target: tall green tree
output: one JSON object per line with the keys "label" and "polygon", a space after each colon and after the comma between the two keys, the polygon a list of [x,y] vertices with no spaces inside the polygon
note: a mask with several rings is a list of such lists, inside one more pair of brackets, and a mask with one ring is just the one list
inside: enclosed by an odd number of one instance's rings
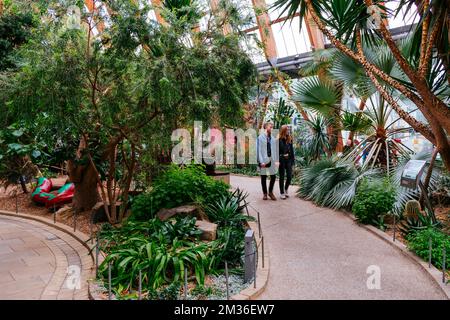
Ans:
{"label": "tall green tree", "polygon": [[9,92],[3,94],[8,113],[17,118],[32,119],[36,113],[47,113],[57,128],[58,123],[60,129],[52,133],[55,138],[62,135],[68,128],[79,137],[78,145],[69,161],[69,175],[76,186],[74,205],[77,210],[88,210],[99,200],[103,201],[108,218],[111,223],[119,223],[126,213],[129,187],[147,154],[153,149],[169,143],[172,129],[191,126],[194,120],[220,119],[222,124],[237,125],[242,121],[242,106],[247,100],[247,94],[255,80],[255,69],[249,57],[239,47],[239,34],[224,35],[221,29],[212,24],[206,31],[193,32],[198,21],[169,10],[165,12],[166,26],[159,25],[148,19],[149,6],[141,6],[131,1],[105,1],[111,14],[109,24],[102,33],[95,36],[95,20],[84,12],[82,29],[68,29],[65,24],[65,9],[39,27],[32,41],[21,49],[22,68],[8,81]]}

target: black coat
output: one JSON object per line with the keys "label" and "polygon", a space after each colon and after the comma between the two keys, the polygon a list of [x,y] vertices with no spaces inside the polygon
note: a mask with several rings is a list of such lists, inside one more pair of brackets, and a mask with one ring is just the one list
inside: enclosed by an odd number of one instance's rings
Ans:
{"label": "black coat", "polygon": [[[279,139],[279,148],[280,158],[279,156],[280,161],[290,160],[291,164],[294,164],[295,160],[294,150],[293,145],[292,143],[287,143],[286,139]],[[288,158],[286,160],[285,154],[288,154]]]}

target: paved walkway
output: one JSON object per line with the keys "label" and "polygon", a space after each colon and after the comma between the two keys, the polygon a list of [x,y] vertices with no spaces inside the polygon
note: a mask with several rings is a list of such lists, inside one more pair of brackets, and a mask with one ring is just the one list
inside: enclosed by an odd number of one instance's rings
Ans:
{"label": "paved walkway", "polygon": [[[294,190],[290,190],[291,197],[287,200],[263,201],[258,178],[232,176],[231,185],[249,191],[251,205],[260,211],[263,235],[269,250],[270,262],[270,273],[267,287],[259,299],[384,299],[388,300],[403,299],[447,299],[444,294],[435,282],[413,262],[387,243],[355,223],[343,213],[320,207],[295,197]],[[366,270],[373,265],[379,267],[381,272],[380,289],[370,290],[366,287],[369,275]],[[275,190],[278,190],[278,180]]]}
{"label": "paved walkway", "polygon": [[[43,299],[47,300],[54,299],[70,300],[75,299],[88,299],[87,282],[92,265],[92,260],[86,248],[78,241],[66,233],[40,222],[21,218],[0,215],[0,300],[10,300],[23,299],[30,300]],[[74,288],[77,283],[74,276],[78,271],[81,275],[80,289]]]}

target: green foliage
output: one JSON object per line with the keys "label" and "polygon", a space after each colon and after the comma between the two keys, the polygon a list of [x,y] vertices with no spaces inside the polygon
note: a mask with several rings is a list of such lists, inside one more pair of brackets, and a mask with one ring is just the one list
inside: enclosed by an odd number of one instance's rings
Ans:
{"label": "green foliage", "polygon": [[330,159],[326,159],[314,162],[310,165],[300,170],[300,187],[298,193],[300,197],[311,200],[320,205],[335,208],[342,208],[349,207],[352,203],[356,193],[357,188],[361,180],[366,177],[372,176],[377,172],[372,170],[363,171],[355,167],[353,163],[340,160]]}
{"label": "green foliage", "polygon": [[394,205],[396,192],[387,178],[381,180],[377,179],[364,179],[358,188],[352,207],[352,211],[361,223],[368,224],[372,224],[380,218],[380,216],[390,213]]}
{"label": "green foliage", "polygon": [[331,147],[330,140],[328,135],[327,128],[331,123],[328,119],[320,115],[311,116],[309,120],[302,120],[301,122],[304,126],[304,130],[302,130],[303,135],[299,139],[301,146],[309,156],[307,157],[311,160],[316,160],[321,159],[322,156],[331,151]]}
{"label": "green foliage", "polygon": [[40,159],[44,157],[44,152],[43,150],[45,146],[41,143],[36,142],[33,134],[23,122],[21,123],[16,123],[0,130],[0,181],[7,185],[16,183],[20,177],[25,179],[27,181],[35,177],[38,171],[36,166],[33,164],[40,161]]}
{"label": "green foliage", "polygon": [[191,165],[184,168],[180,168],[176,166],[172,166],[159,177],[154,183],[152,190],[148,193],[140,195],[134,199],[132,207],[133,218],[140,220],[152,218],[161,208],[173,208],[185,204],[195,202],[202,204],[212,203],[214,199],[219,199],[228,194],[228,190],[229,186],[206,175],[202,166]]}
{"label": "green foliage", "polygon": [[414,252],[420,257],[425,260],[429,260],[429,242],[431,238],[432,244],[432,251],[431,256],[432,264],[438,268],[442,268],[443,256],[443,248],[446,247],[446,266],[450,266],[450,235],[446,234],[443,232],[435,228],[425,228],[427,229],[419,230],[415,231],[409,234],[406,238],[408,242],[408,248]]}
{"label": "green foliage", "polygon": [[343,116],[342,117],[342,126],[344,130],[353,132],[354,133],[364,133],[368,131],[372,126],[372,122],[370,118],[369,118],[364,114],[360,112],[356,113],[345,112]]}
{"label": "green foliage", "polygon": [[405,220],[401,221],[399,228],[401,232],[405,235],[409,235],[413,232],[427,229],[432,228],[439,228],[441,225],[440,221],[436,221],[432,215],[419,213],[416,218],[414,217],[406,217]]}
{"label": "green foliage", "polygon": [[[238,126],[242,123],[243,105],[248,101],[248,92],[256,80],[256,69],[248,55],[239,45],[242,35],[238,33],[223,34],[222,27],[212,22],[205,31],[193,32],[197,24],[196,19],[175,18],[168,13],[169,24],[161,26],[148,19],[150,7],[136,2],[111,0],[107,2],[109,9],[116,14],[111,15],[103,33],[98,36],[88,35],[84,8],[81,1],[74,2],[82,8],[83,24],[80,30],[67,29],[64,22],[69,2],[48,1],[48,10],[36,11],[38,26],[33,29],[29,41],[16,50],[20,65],[14,72],[0,75],[0,105],[7,115],[5,127],[22,119],[31,124],[38,116],[46,116],[45,126],[40,126],[36,134],[52,148],[58,146],[67,160],[74,160],[81,137],[89,137],[81,161],[87,163],[89,153],[102,177],[123,190],[128,190],[127,181],[134,180],[142,172],[153,170],[158,156],[172,148],[171,134],[174,129],[182,127],[191,127],[194,120],[203,120],[206,124],[217,118],[219,125]],[[104,157],[113,148],[117,148],[117,157]],[[194,3],[190,1],[194,6],[182,7],[190,12],[198,11]],[[134,160],[142,162],[134,166]]]}
{"label": "green foliage", "polygon": [[182,219],[174,219],[164,222],[154,219],[144,222],[138,222],[128,221],[120,230],[106,225],[100,234],[101,248],[107,255],[104,262],[100,265],[99,269],[103,277],[107,279],[108,269],[108,264],[111,263],[113,280],[112,284],[116,287],[122,286],[123,290],[129,290],[135,287],[140,269],[142,271],[144,287],[149,290],[153,290],[165,285],[183,280],[185,268],[194,275],[199,284],[203,284],[206,273],[209,269],[210,261],[208,245],[197,240],[200,233],[195,226],[195,218],[186,217]]}
{"label": "green foliage", "polygon": [[235,265],[239,265],[242,263],[242,259],[244,252],[245,240],[244,242],[245,233],[245,229],[241,226],[229,226],[227,227],[223,227],[218,229],[218,233],[217,240],[213,242],[212,246],[213,254],[212,253],[211,267],[215,270],[224,266],[225,260],[230,266]]}
{"label": "green foliage", "polygon": [[31,35],[31,29],[35,24],[31,13],[7,13],[0,16],[0,71],[16,67],[17,62],[13,54],[15,49],[27,42]]}
{"label": "green foliage", "polygon": [[210,203],[207,203],[205,207],[205,211],[208,216],[212,222],[216,223],[220,227],[237,227],[242,226],[243,222],[253,220],[253,218],[245,214],[243,211],[247,205],[245,201],[248,195],[239,189],[236,189],[234,192],[223,196],[221,198],[215,199]]}
{"label": "green foliage", "polygon": [[286,104],[286,102],[283,98],[279,98],[278,104],[273,104],[269,106],[269,111],[271,114],[270,121],[274,124],[274,128],[278,129],[282,127],[281,126],[290,124],[291,122],[292,117],[296,111],[294,107],[290,104]]}

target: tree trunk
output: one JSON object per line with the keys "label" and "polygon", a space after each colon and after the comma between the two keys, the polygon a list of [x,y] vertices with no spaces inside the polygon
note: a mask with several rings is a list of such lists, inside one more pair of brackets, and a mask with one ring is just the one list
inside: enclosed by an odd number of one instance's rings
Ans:
{"label": "tree trunk", "polygon": [[100,201],[100,197],[97,186],[97,178],[95,170],[91,164],[85,165],[77,165],[72,160],[68,162],[68,172],[70,181],[74,183],[75,187],[75,191],[73,201],[73,205],[74,209],[78,212],[86,211],[92,209],[96,203]]}

